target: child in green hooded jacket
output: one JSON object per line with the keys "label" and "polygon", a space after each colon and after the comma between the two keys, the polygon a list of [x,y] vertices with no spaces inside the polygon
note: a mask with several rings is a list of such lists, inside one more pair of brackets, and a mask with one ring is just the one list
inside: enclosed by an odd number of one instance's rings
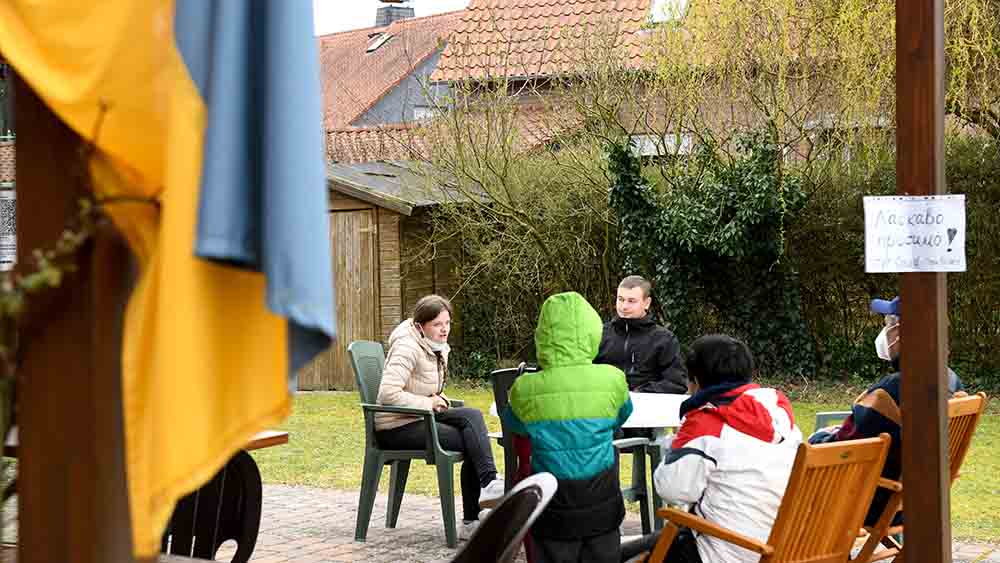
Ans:
{"label": "child in green hooded jacket", "polygon": [[521,375],[510,389],[508,406],[503,414],[507,426],[513,433],[529,436],[532,448],[532,471],[553,473],[560,484],[555,496],[531,530],[537,556],[544,563],[610,562],[619,560],[620,537],[619,530],[625,511],[620,486],[617,459],[612,441],[615,433],[632,413],[632,406],[623,372],[614,366],[593,364],[601,339],[603,326],[599,315],[582,296],[574,291],[550,296],[543,305],[535,332],[536,351],[541,371]]}

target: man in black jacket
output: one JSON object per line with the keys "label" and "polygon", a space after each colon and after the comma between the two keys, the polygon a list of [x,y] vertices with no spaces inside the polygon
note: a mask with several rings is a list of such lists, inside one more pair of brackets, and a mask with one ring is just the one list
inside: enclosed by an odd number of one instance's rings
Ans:
{"label": "man in black jacket", "polygon": [[682,362],[678,340],[670,330],[655,323],[649,311],[651,303],[651,284],[639,275],[625,277],[618,286],[616,305],[617,314],[604,325],[599,351],[593,363],[614,365],[625,373],[630,392],[687,394],[688,386],[687,375]]}

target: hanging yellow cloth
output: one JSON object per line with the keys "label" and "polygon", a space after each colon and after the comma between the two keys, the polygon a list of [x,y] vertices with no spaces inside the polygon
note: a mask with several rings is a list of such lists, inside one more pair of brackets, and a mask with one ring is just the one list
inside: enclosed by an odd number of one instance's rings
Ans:
{"label": "hanging yellow cloth", "polygon": [[159,206],[126,203],[109,206],[108,211],[140,259],[142,273],[126,314],[122,364],[127,476],[136,556],[149,557],[158,552],[162,533],[177,500],[209,479],[254,433],[285,418],[289,412],[286,322],[266,310],[264,275],[211,264],[193,257],[206,109],[177,50],[173,34],[173,0],[101,0],[97,2],[6,0],[0,3],[0,53],[63,121],[100,150],[91,167],[96,196],[125,195],[158,200]]}

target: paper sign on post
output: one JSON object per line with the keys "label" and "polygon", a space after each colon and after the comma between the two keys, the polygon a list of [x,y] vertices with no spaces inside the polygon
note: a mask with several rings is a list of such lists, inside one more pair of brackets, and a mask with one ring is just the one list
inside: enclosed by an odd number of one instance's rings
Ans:
{"label": "paper sign on post", "polygon": [[965,240],[966,234],[965,194],[934,196],[864,196],[866,273],[917,272],[966,272]]}

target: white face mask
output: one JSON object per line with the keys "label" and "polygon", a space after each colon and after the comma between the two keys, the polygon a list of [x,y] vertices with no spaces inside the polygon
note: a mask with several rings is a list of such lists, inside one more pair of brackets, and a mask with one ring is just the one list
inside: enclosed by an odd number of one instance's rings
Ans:
{"label": "white face mask", "polygon": [[435,352],[445,352],[450,351],[450,345],[446,342],[439,342],[429,338],[425,336],[425,340],[428,344],[431,350]]}
{"label": "white face mask", "polygon": [[888,339],[888,334],[890,329],[895,328],[896,325],[883,327],[874,342],[877,356],[881,359],[887,361],[892,361],[892,358],[890,354],[890,348],[898,342],[898,336],[895,341],[890,343]]}

